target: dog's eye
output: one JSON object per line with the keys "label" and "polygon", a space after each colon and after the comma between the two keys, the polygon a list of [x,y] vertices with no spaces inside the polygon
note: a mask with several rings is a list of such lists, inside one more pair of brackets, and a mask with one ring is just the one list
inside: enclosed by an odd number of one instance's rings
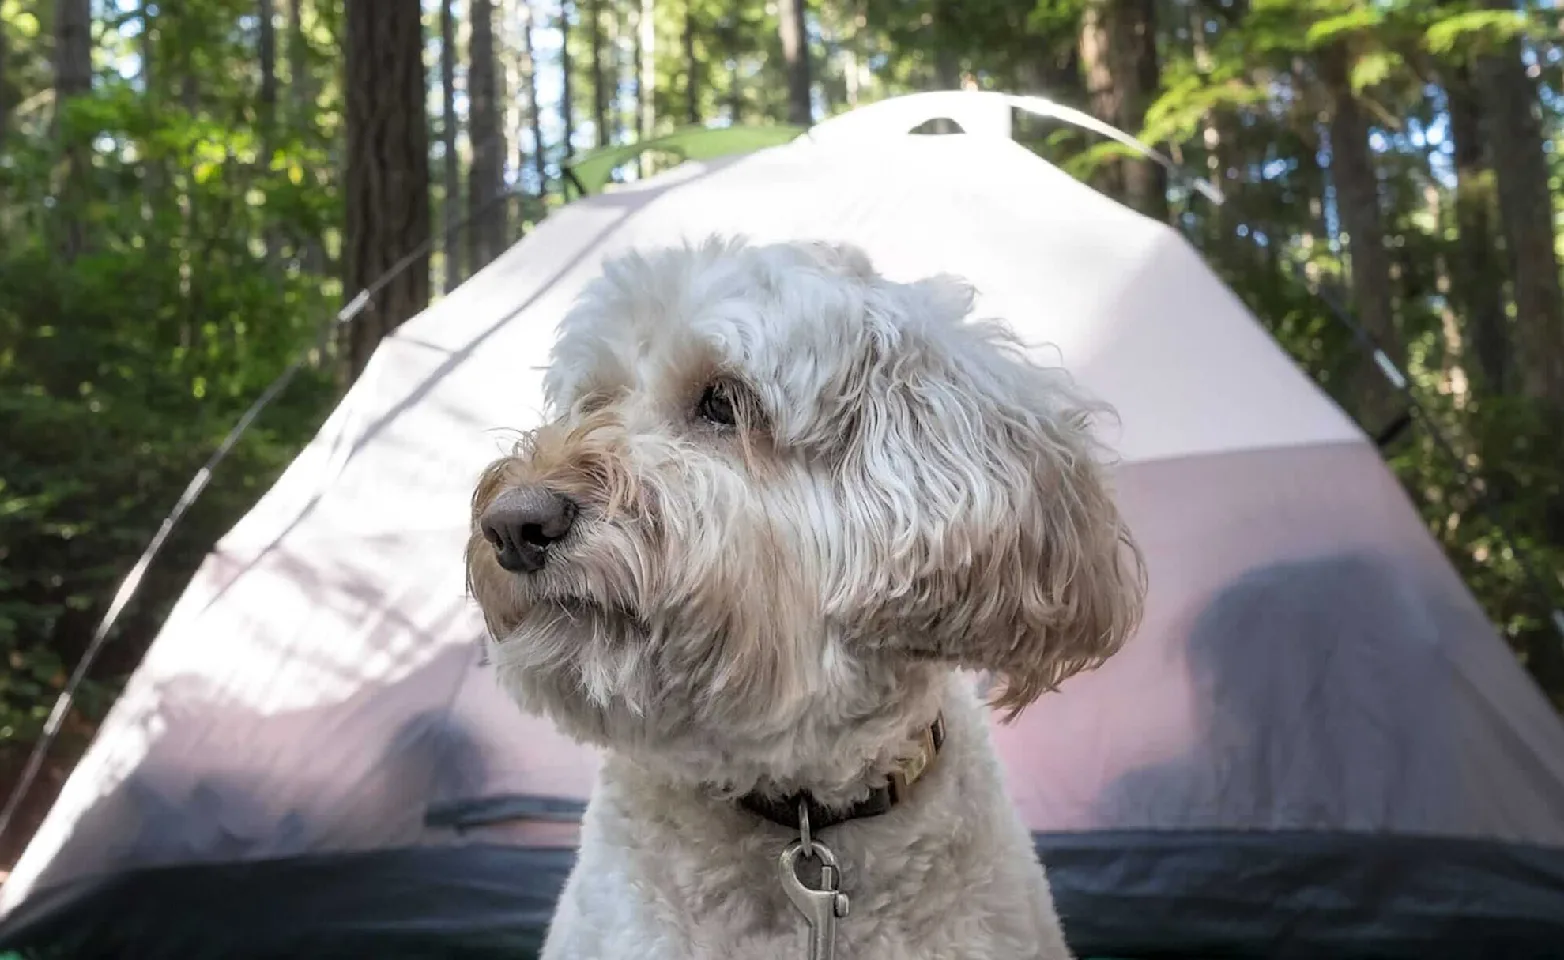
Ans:
{"label": "dog's eye", "polygon": [[614,400],[612,393],[605,390],[593,390],[581,396],[576,402],[576,407],[582,415],[589,415],[601,410]]}
{"label": "dog's eye", "polygon": [[718,382],[707,386],[698,402],[697,411],[700,417],[714,424],[725,426],[736,426],[737,416],[731,389],[728,385]]}

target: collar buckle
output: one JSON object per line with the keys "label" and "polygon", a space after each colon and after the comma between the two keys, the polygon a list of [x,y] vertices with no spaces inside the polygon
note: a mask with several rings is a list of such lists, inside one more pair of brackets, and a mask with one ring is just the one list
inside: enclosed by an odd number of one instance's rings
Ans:
{"label": "collar buckle", "polygon": [[898,760],[896,769],[890,774],[893,804],[906,796],[909,788],[924,775],[932,764],[943,744],[944,738],[943,714],[937,716],[933,724],[922,729],[915,741],[916,749],[911,756]]}

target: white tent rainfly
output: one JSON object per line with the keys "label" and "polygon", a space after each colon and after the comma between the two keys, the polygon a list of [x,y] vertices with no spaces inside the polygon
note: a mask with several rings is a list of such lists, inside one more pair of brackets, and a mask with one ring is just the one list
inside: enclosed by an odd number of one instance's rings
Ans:
{"label": "white tent rainfly", "polygon": [[[903,97],[837,117],[780,146],[696,161],[563,207],[497,261],[386,339],[318,436],[205,560],[0,894],[0,950],[36,947],[114,956],[523,956],[538,939],[567,868],[597,757],[504,699],[482,657],[480,617],[465,593],[461,560],[473,479],[516,429],[535,424],[552,328],[608,255],[720,234],[851,241],[894,279],[955,272],[977,286],[979,313],[1000,318],[1118,411],[1116,487],[1150,567],[1147,619],[1120,655],[995,730],[1013,794],[1049,867],[1068,937],[1081,956],[1535,957],[1564,949],[1564,726],[1483,615],[1366,436],[1292,361],[1182,237],[1086,187],[1010,139],[1010,112],[1026,101],[989,93]],[[936,137],[909,132],[932,118],[952,118],[963,133]]]}

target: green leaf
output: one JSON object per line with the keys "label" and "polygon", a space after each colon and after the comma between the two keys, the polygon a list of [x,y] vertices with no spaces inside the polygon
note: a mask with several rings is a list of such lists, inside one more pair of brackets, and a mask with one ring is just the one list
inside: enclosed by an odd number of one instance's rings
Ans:
{"label": "green leaf", "polygon": [[1485,50],[1509,40],[1525,32],[1530,24],[1525,14],[1518,11],[1503,11],[1480,10],[1466,12],[1446,17],[1427,27],[1424,39],[1427,49],[1437,55],[1448,55],[1460,52],[1467,54],[1472,53],[1471,45],[1478,45]]}
{"label": "green leaf", "polygon": [[1305,38],[1307,46],[1312,50],[1341,39],[1348,35],[1370,30],[1376,27],[1382,22],[1383,14],[1378,8],[1365,6],[1316,22],[1308,28]]}
{"label": "green leaf", "polygon": [[1397,72],[1405,67],[1405,63],[1401,55],[1392,51],[1375,51],[1359,57],[1352,66],[1350,77],[1351,86],[1354,93],[1361,94],[1364,90],[1384,82]]}
{"label": "green leaf", "polygon": [[1255,105],[1266,101],[1267,94],[1251,84],[1237,79],[1217,84],[1204,83],[1199,78],[1189,77],[1170,87],[1147,111],[1145,122],[1139,138],[1148,143],[1177,142],[1191,138],[1198,132],[1214,111]]}

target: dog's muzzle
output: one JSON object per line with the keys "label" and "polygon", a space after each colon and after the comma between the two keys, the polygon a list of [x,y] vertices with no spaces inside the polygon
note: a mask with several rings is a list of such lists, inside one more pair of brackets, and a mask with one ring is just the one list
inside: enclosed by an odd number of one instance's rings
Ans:
{"label": "dog's muzzle", "polygon": [[494,547],[500,567],[515,573],[535,573],[545,565],[549,548],[568,535],[578,513],[578,505],[571,499],[544,486],[527,486],[509,489],[499,496],[483,511],[479,525],[482,535]]}

